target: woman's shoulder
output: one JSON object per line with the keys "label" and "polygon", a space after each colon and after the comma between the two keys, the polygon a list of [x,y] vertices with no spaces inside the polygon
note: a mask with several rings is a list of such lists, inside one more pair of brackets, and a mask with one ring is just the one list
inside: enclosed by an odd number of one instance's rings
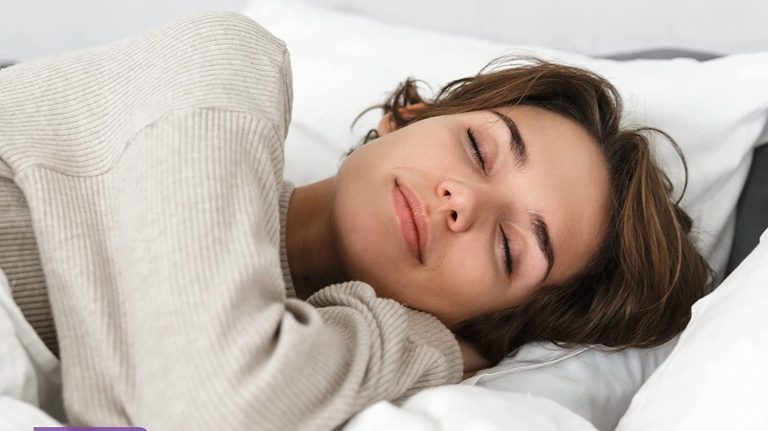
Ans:
{"label": "woman's shoulder", "polygon": [[[95,175],[110,169],[118,160],[126,147],[125,143],[142,131],[173,113],[205,110],[241,112],[266,124],[278,145],[271,151],[279,151],[288,131],[292,102],[292,81],[289,56],[284,43],[253,20],[233,12],[206,12],[189,16],[136,36],[101,46],[30,61],[0,71],[0,126],[7,119],[13,119],[13,127],[0,128],[0,158],[7,161],[11,170],[38,165],[52,166],[69,175]],[[91,148],[88,154],[66,149]],[[100,154],[98,160],[89,155]],[[53,143],[48,136],[57,136]]]}
{"label": "woman's shoulder", "polygon": [[196,102],[203,107],[218,107],[235,110],[243,110],[267,120],[284,140],[290,120],[292,104],[292,77],[289,53],[285,43],[255,21],[241,14],[233,12],[205,12],[192,15],[170,24],[158,32],[167,44],[168,55],[163,57],[172,62],[177,83],[183,87],[178,90],[186,94],[194,94],[200,99]]}

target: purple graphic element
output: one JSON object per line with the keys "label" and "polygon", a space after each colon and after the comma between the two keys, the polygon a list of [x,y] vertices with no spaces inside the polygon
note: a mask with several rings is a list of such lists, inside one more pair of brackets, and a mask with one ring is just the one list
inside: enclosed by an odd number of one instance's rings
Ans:
{"label": "purple graphic element", "polygon": [[147,431],[145,428],[139,427],[34,427],[32,431]]}

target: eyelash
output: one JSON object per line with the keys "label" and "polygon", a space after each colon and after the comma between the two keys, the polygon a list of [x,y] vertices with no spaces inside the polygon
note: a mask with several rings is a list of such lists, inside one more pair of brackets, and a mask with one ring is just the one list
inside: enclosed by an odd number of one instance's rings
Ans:
{"label": "eyelash", "polygon": [[[485,172],[485,167],[486,163],[475,137],[471,128],[467,128],[467,132],[468,138],[470,142],[473,155],[481,165],[483,172]],[[505,257],[505,266],[507,275],[511,275],[512,271],[512,258],[509,244],[509,240],[504,231],[500,226]]]}
{"label": "eyelash", "polygon": [[478,144],[476,140],[473,132],[471,128],[467,129],[467,134],[470,142],[473,155],[478,161],[482,168],[483,172],[485,172],[486,163],[483,157]]}
{"label": "eyelash", "polygon": [[510,249],[509,244],[509,240],[504,231],[503,228],[500,227],[502,234],[502,239],[505,257],[505,266],[507,275],[511,275],[512,271],[512,258]]}

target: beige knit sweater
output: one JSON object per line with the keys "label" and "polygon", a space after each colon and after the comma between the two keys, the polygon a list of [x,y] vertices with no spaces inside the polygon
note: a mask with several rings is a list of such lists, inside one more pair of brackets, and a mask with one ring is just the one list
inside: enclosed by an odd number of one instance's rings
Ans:
{"label": "beige knit sweater", "polygon": [[463,363],[456,339],[435,317],[375,296],[372,287],[356,281],[327,287],[305,302],[288,296],[284,274],[287,270],[285,255],[281,258],[281,205],[285,210],[292,188],[282,182],[284,140],[289,123],[292,98],[289,56],[284,43],[249,19],[233,13],[207,13],[194,16],[141,36],[93,49],[18,65],[0,72],[0,176],[6,191],[16,188],[16,214],[28,214],[38,249],[30,251],[44,274],[60,351],[65,407],[71,426],[137,425],[153,431],[329,429],[338,426],[363,407],[381,399],[397,400],[424,387],[460,381]]}

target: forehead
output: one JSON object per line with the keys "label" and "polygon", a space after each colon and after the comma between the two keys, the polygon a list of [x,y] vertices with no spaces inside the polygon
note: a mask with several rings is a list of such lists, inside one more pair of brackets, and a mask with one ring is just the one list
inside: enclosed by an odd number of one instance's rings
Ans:
{"label": "forehead", "polygon": [[[556,257],[549,283],[562,282],[575,275],[587,264],[598,250],[608,223],[608,212],[610,196],[610,180],[606,161],[597,143],[584,128],[571,119],[544,109],[530,106],[515,106],[495,109],[513,120],[525,145],[528,158],[526,165],[521,171],[510,176],[509,187],[519,187],[524,184],[525,191],[517,195],[519,200],[542,214],[549,227],[551,240]],[[489,121],[502,121],[490,113],[481,113]],[[507,140],[510,132],[506,132]]]}

